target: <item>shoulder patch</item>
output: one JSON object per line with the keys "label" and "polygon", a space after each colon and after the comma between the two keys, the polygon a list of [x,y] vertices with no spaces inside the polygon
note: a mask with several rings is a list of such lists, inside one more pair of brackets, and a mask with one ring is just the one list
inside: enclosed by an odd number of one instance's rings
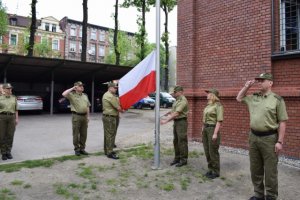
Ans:
{"label": "shoulder patch", "polygon": [[253,95],[258,96],[261,94],[259,92],[255,92],[254,94],[253,92]]}

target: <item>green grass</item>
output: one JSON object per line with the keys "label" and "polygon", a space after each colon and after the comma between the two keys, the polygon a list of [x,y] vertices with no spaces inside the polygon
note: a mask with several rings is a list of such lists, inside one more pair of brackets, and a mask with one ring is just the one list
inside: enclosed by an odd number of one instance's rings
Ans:
{"label": "green grass", "polygon": [[18,184],[18,186],[23,184],[25,182],[20,180],[19,180],[15,180],[11,182],[11,185],[13,185],[17,186]]}
{"label": "green grass", "polygon": [[180,181],[181,189],[183,190],[187,190],[188,187],[191,182],[191,181],[190,177],[182,177]]}
{"label": "green grass", "polygon": [[32,187],[30,184],[26,184],[22,187],[25,189],[28,189]]}
{"label": "green grass", "polygon": [[81,172],[79,173],[79,177],[80,176],[87,179],[91,179],[95,178],[95,176],[93,172],[92,166],[87,166],[89,167],[82,167],[80,168]]}
{"label": "green grass", "polygon": [[69,199],[71,196],[71,194],[67,187],[62,184],[56,184],[54,185],[56,194],[60,195],[66,198],[67,199]]}
{"label": "green grass", "polygon": [[159,184],[159,188],[162,190],[167,191],[171,191],[175,189],[175,187],[173,183],[161,183],[163,184]]}
{"label": "green grass", "polygon": [[15,199],[15,194],[13,192],[6,188],[4,188],[0,190],[0,200],[15,200],[16,198]]}

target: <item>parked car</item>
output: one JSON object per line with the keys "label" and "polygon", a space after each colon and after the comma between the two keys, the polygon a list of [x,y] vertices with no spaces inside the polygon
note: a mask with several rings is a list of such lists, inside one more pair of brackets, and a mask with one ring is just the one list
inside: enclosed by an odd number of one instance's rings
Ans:
{"label": "parked car", "polygon": [[18,110],[23,111],[27,110],[31,110],[42,111],[43,109],[43,101],[41,97],[40,96],[28,95],[23,95],[21,96],[17,96],[17,100]]}
{"label": "parked car", "polygon": [[133,107],[138,109],[149,108],[154,109],[155,105],[155,100],[154,100],[148,96],[140,100],[133,105]]}
{"label": "parked car", "polygon": [[[62,97],[58,100],[58,104],[57,108],[59,112],[70,112],[70,106],[71,108],[69,100],[64,97]],[[100,98],[96,98],[95,100],[95,104],[94,111],[97,112],[102,111],[102,102]]]}
{"label": "parked car", "polygon": [[[172,107],[173,103],[177,100],[175,98],[168,93],[166,92],[160,92],[160,106],[162,106],[164,108]],[[157,94],[153,93],[152,93],[148,95],[150,96],[150,97],[155,100],[155,95]]]}

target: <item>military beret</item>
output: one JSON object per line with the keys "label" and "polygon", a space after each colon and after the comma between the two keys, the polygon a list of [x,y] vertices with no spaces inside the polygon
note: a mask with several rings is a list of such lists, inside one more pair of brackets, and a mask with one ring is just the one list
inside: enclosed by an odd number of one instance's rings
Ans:
{"label": "military beret", "polygon": [[85,85],[80,81],[78,81],[74,83],[74,86],[78,86]]}
{"label": "military beret", "polygon": [[14,87],[9,83],[4,83],[6,84],[3,84],[2,88],[5,89],[9,89]]}
{"label": "military beret", "polygon": [[175,85],[173,92],[175,93],[176,92],[183,91],[183,87],[178,85],[176,87]]}
{"label": "military beret", "polygon": [[118,87],[117,83],[111,82],[109,82],[108,85],[108,87]]}

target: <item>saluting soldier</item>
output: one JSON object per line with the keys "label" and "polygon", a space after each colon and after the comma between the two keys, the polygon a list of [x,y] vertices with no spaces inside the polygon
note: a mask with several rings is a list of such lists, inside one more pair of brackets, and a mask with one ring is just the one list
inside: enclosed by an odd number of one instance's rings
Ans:
{"label": "saluting soldier", "polygon": [[89,108],[90,106],[90,102],[87,95],[83,93],[84,89],[84,84],[80,81],[76,81],[78,82],[75,82],[73,87],[66,90],[61,94],[70,101],[72,116],[73,143],[74,147],[75,155],[80,156],[81,154],[86,155],[89,153],[85,151],[87,135],[87,131],[89,119],[90,112]]}
{"label": "saluting soldier", "polygon": [[[250,168],[252,181],[254,188],[254,195],[248,200],[276,200],[278,195],[278,173],[277,168],[278,160],[278,156],[283,147],[284,138],[286,126],[286,122],[288,119],[285,102],[282,97],[272,92],[273,78],[272,74],[268,73],[261,74],[253,80],[247,81],[238,94],[237,101],[245,103],[248,107],[250,115],[250,127],[251,129],[249,137],[249,146]],[[251,95],[246,95],[247,92],[256,81],[260,87],[260,91]]]}
{"label": "saluting soldier", "polygon": [[205,153],[208,164],[208,171],[205,176],[212,179],[219,177],[220,173],[220,162],[219,147],[221,138],[220,137],[220,128],[223,120],[223,116],[224,110],[219,98],[219,91],[214,88],[209,89],[204,91],[207,92],[207,99],[208,103],[203,112],[203,119],[202,136],[202,140]]}
{"label": "saluting soldier", "polygon": [[103,113],[102,122],[103,120],[104,136],[104,150],[105,156],[106,154],[108,158],[116,159],[120,159],[116,152],[112,151],[115,145],[115,140],[118,126],[119,122],[119,114],[120,112],[124,112],[120,105],[119,99],[116,95],[116,94],[118,87],[116,83],[110,82],[108,84],[108,91],[104,94],[102,98]]}
{"label": "saluting soldier", "polygon": [[12,84],[7,83],[3,84],[3,92],[1,96],[0,94],[0,144],[1,148],[2,160],[12,159],[13,157],[11,153],[16,125],[17,125],[18,121],[17,99],[13,94],[12,96],[12,88],[14,88],[10,85]]}
{"label": "saluting soldier", "polygon": [[176,99],[172,106],[172,110],[164,115],[168,118],[160,120],[162,125],[167,123],[172,120],[174,121],[173,132],[174,137],[173,141],[175,153],[175,157],[174,159],[170,164],[171,166],[174,165],[177,167],[181,167],[185,165],[187,165],[188,153],[188,149],[187,128],[188,128],[187,115],[189,110],[187,98],[183,95],[183,87],[181,86],[175,86],[174,89],[173,95]]}

